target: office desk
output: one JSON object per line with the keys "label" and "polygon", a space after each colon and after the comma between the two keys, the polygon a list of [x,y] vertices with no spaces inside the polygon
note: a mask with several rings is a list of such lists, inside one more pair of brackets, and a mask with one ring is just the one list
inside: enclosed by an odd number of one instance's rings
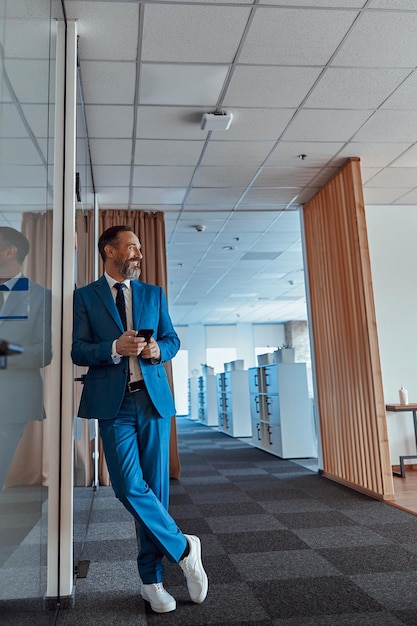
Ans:
{"label": "office desk", "polygon": [[[386,406],[386,412],[412,412],[413,416],[414,429],[416,442],[416,448],[417,446],[417,404],[409,404],[405,405],[399,404],[391,404]],[[407,455],[399,457],[400,461],[400,473],[396,472],[393,472],[393,475],[398,476],[405,478],[405,467],[404,460],[406,459],[417,458],[417,454],[415,455]]]}

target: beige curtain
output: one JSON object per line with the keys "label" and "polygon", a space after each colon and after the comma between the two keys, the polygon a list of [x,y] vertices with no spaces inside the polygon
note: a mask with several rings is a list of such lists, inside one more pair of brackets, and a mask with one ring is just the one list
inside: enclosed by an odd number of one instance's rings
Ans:
{"label": "beige curtain", "polygon": [[[21,485],[47,484],[49,467],[48,444],[48,430],[49,420],[54,418],[50,413],[48,403],[50,383],[50,364],[42,373],[44,380],[44,393],[46,420],[29,422],[26,426],[8,473],[5,483],[6,487]],[[27,213],[23,215],[21,230],[30,242],[30,250],[24,264],[23,271],[30,279],[50,289],[52,280],[52,211],[44,213]]]}
{"label": "beige curtain", "polygon": [[[167,280],[164,214],[160,212],[151,213],[142,211],[120,210],[108,210],[99,212],[99,235],[108,227],[119,224],[130,224],[139,237],[143,247],[143,255],[141,277],[144,281],[161,286],[167,292]],[[47,419],[42,422],[28,423],[8,474],[5,486],[23,484],[47,484],[48,476],[48,448],[46,444],[48,435],[48,420],[53,419],[48,408],[48,368],[44,371],[45,389],[45,408]],[[28,277],[47,287],[51,287],[52,259],[52,211],[44,213],[24,213],[22,223],[22,231],[31,243],[31,249],[25,264],[25,272]],[[93,212],[76,210],[77,256],[76,286],[80,287],[92,281],[95,251],[94,246]],[[88,420],[83,420],[81,427],[81,437],[75,441],[74,461],[75,485],[91,486],[93,476],[92,445],[90,439],[89,424]],[[172,419],[170,450],[170,473],[172,478],[179,478],[180,472],[175,415]],[[100,441],[99,448],[99,481],[101,485],[108,485],[110,481]],[[77,407],[82,388],[80,382],[75,382],[75,407]],[[172,368],[169,362],[165,367],[172,388]],[[75,377],[79,378],[85,370],[81,368],[75,368]],[[103,270],[100,259],[99,274]]]}
{"label": "beige curtain", "polygon": [[[130,225],[138,236],[142,245],[143,259],[141,265],[141,280],[160,286],[167,292],[166,247],[164,213],[127,210],[101,210],[99,214],[99,235],[111,226],[120,225]],[[78,258],[77,287],[89,283],[93,278],[93,261],[95,252],[93,238],[93,212],[80,213],[80,211],[77,215],[77,224]],[[177,442],[176,420],[173,415],[171,426],[170,457],[170,474],[172,478],[180,478],[180,463]],[[88,473],[87,453],[91,459],[91,450],[84,446],[78,445],[79,455],[78,464],[84,466],[86,473],[86,484],[91,484],[92,474],[92,464]],[[100,441],[99,448],[99,482],[103,485],[109,485],[109,475]],[[173,390],[172,365],[168,362],[165,366],[170,384]],[[103,265],[100,258],[99,265],[99,274],[103,273]]]}

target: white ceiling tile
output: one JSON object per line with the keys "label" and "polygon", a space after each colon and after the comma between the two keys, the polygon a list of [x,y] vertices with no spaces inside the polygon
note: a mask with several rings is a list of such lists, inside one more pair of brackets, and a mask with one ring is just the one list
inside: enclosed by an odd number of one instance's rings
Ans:
{"label": "white ceiling tile", "polygon": [[7,207],[7,210],[5,210],[3,205],[0,205],[0,221],[1,225],[6,225],[13,228],[20,230],[21,228],[21,214],[25,209],[25,207],[21,207],[22,211],[15,208],[9,211],[10,207]]}
{"label": "white ceiling tile", "polygon": [[416,6],[414,0],[371,0],[370,7],[372,9],[389,9],[412,10],[416,11]]}
{"label": "white ceiling tile", "polygon": [[248,166],[259,165],[267,156],[274,145],[274,141],[260,141],[256,142],[246,141],[232,142],[234,141],[210,141],[204,154],[202,161],[202,165],[219,165],[231,163],[235,165],[244,165]]}
{"label": "white ceiling tile", "polygon": [[55,108],[53,103],[50,103],[48,108],[41,104],[22,104],[21,107],[26,123],[30,128],[34,136],[38,138],[46,138],[48,135],[53,137],[54,129],[54,122]]}
{"label": "white ceiling tile", "polygon": [[279,67],[241,66],[236,68],[225,96],[224,105],[229,108],[238,105],[256,107],[298,107],[320,74],[321,68],[305,67]]}
{"label": "white ceiling tile", "polygon": [[116,106],[99,104],[97,105],[86,105],[86,114],[88,126],[88,131],[90,138],[131,138],[133,129],[133,106],[117,105]]}
{"label": "white ceiling tile", "polygon": [[206,219],[215,222],[219,220],[223,221],[223,216],[229,214],[233,211],[234,205],[233,203],[218,203],[215,208],[210,204],[203,204],[195,205],[187,201],[181,214],[184,219],[191,215],[191,219],[201,219],[201,215],[207,215]]}
{"label": "white ceiling tile", "polygon": [[32,165],[28,166],[22,165],[12,165],[2,164],[0,171],[0,186],[3,190],[4,187],[41,187],[45,188],[47,183],[47,171],[45,167],[41,165]]}
{"label": "white ceiling tile", "polygon": [[245,196],[245,202],[251,202],[254,204],[268,204],[277,206],[277,208],[281,207],[287,203],[291,202],[297,195],[301,189],[294,187],[282,187],[278,189],[276,188],[251,188]]}
{"label": "white ceiling tile", "polygon": [[93,166],[106,165],[113,165],[117,166],[124,165],[130,165],[131,160],[132,144],[131,140],[127,139],[90,139],[91,155]]}
{"label": "white ceiling tile", "polygon": [[83,86],[85,101],[86,105],[105,103],[108,105],[132,105],[134,100],[134,95],[136,71],[135,63],[131,62],[103,61],[87,61],[81,61],[81,66],[83,78]]}
{"label": "white ceiling tile", "polygon": [[0,81],[0,100],[2,104],[5,103],[10,102],[14,102],[14,99],[9,89],[4,80]]}
{"label": "white ceiling tile", "polygon": [[346,159],[336,159],[341,162],[338,167],[334,166],[333,167],[333,163],[336,163],[336,160],[332,161],[332,165],[331,166],[323,167],[320,171],[316,176],[312,177],[308,183],[305,183],[309,186],[322,187],[336,174],[338,170],[344,163]]}
{"label": "white ceiling tile", "polygon": [[411,109],[415,110],[417,105],[417,73],[414,69],[409,76],[397,89],[382,105],[382,108],[395,109]]}
{"label": "white ceiling tile", "polygon": [[10,59],[5,61],[3,70],[7,75],[11,77],[10,82],[17,99],[22,103],[42,103],[47,104],[48,100],[50,71],[49,60],[14,60]]}
{"label": "white ceiling tile", "polygon": [[97,193],[98,203],[100,208],[127,208],[129,200],[129,187],[119,187],[113,186],[111,187],[103,187],[98,189]]}
{"label": "white ceiling tile", "polygon": [[4,17],[12,18],[16,17],[29,19],[40,18],[49,19],[49,15],[50,7],[42,0],[33,0],[29,3],[25,0],[13,0],[13,2],[2,2],[0,6],[1,14]]}
{"label": "white ceiling tile", "polygon": [[153,4],[148,4],[145,9],[142,60],[178,62],[231,63],[234,57],[250,14],[249,8],[243,7],[188,6],[179,4],[175,6]]}
{"label": "white ceiling tile", "polygon": [[408,188],[403,189],[393,188],[395,189],[385,188],[371,187],[367,185],[363,188],[364,201],[366,205],[388,205],[394,203],[401,198],[411,190],[407,189]]}
{"label": "white ceiling tile", "polygon": [[46,147],[46,142],[43,140],[38,141],[41,151],[40,155],[31,140],[27,139],[7,139],[0,138],[0,163],[6,163],[9,165],[40,165],[46,162],[46,156],[47,152]]}
{"label": "white ceiling tile", "polygon": [[215,65],[207,66],[186,64],[180,65],[144,64],[142,70],[139,97],[140,104],[178,105],[215,106],[219,97],[228,70],[227,66]]}
{"label": "white ceiling tile", "polygon": [[398,200],[399,201],[394,201],[393,204],[406,205],[412,205],[417,206],[417,188],[414,188],[414,189],[407,193],[401,196]]}
{"label": "white ceiling tile", "polygon": [[[293,167],[297,164],[301,163],[303,167],[312,167],[323,166],[335,156],[345,144],[342,142],[330,142],[320,141],[314,142],[305,140],[300,142],[282,141],[281,140],[268,159],[267,164],[268,167],[282,166]],[[300,159],[300,155],[307,155],[305,160]]]}
{"label": "white ceiling tile", "polygon": [[301,110],[289,127],[285,134],[285,140],[294,141],[312,141],[316,142],[321,141],[334,142],[347,141],[365,122],[369,116],[369,111],[333,110]]}
{"label": "white ceiling tile", "polygon": [[340,151],[339,156],[347,158],[355,156],[360,158],[362,168],[363,167],[369,167],[371,164],[375,167],[385,167],[405,152],[409,148],[409,143],[376,143],[370,142],[364,143],[354,142],[350,142],[344,149]]}
{"label": "white ceiling tile", "polygon": [[373,177],[381,171],[381,168],[373,168],[361,167],[362,184],[364,185],[368,183]]}
{"label": "white ceiling tile", "polygon": [[402,142],[410,144],[417,140],[417,114],[413,111],[404,111],[378,110],[355,135],[354,140],[362,142]]}
{"label": "white ceiling tile", "polygon": [[2,45],[5,59],[12,58],[39,59],[48,60],[50,55],[49,42],[49,32],[50,26],[45,9],[42,14],[36,19],[26,20],[19,19],[15,20],[8,16],[6,24],[5,19],[0,19],[0,32],[5,35],[2,37]]}
{"label": "white ceiling tile", "polygon": [[350,68],[328,68],[314,89],[304,105],[306,108],[343,109],[373,109],[378,107],[397,87],[406,77],[410,71],[404,69]]}
{"label": "white ceiling tile", "polygon": [[[66,0],[67,18],[72,19],[77,19],[77,28],[79,52],[83,59],[94,60],[122,60],[135,61],[137,54],[137,45],[139,22],[139,3],[125,2],[79,1]],[[111,32],[111,37],[103,37],[103,32]]]}
{"label": "white ceiling tile", "polygon": [[393,11],[367,11],[361,15],[348,37],[333,60],[333,65],[372,67],[403,67],[414,68],[417,55],[417,39],[415,35],[417,28],[417,12],[407,12],[401,13]]}
{"label": "white ceiling tile", "polygon": [[417,171],[415,167],[392,167],[390,168],[385,168],[373,177],[369,182],[368,187],[373,187],[400,188],[413,187],[417,186]]}
{"label": "white ceiling tile", "polygon": [[302,9],[297,10],[268,8],[257,11],[251,26],[239,62],[244,63],[276,64],[289,65],[319,65],[327,63],[331,55],[356,18],[356,11],[333,11]]}
{"label": "white ceiling tile", "polygon": [[[0,111],[1,137],[16,138],[18,137],[23,138],[27,138],[27,130],[24,124],[16,106],[12,103],[2,103]],[[43,136],[47,136],[47,127],[44,130]],[[45,107],[41,107],[44,112],[45,112]]]}
{"label": "white ceiling tile", "polygon": [[179,166],[173,167],[167,166],[163,167],[155,166],[135,166],[133,176],[133,185],[135,186],[154,187],[163,185],[168,187],[173,186],[186,187],[190,184],[194,169],[193,167]]}
{"label": "white ceiling tile", "polygon": [[398,167],[412,167],[417,168],[417,145],[413,145],[408,149],[404,152],[396,159],[391,163],[391,167],[395,168]]}
{"label": "white ceiling tile", "polygon": [[201,153],[204,143],[199,141],[182,141],[140,140],[136,142],[135,160],[135,164],[140,165],[194,165]]}
{"label": "white ceiling tile", "polygon": [[188,199],[190,203],[197,203],[206,204],[210,203],[214,204],[228,202],[234,203],[238,201],[244,192],[244,187],[239,188],[229,188],[215,189],[209,188],[193,188],[189,194]]}
{"label": "white ceiling tile", "polygon": [[314,168],[310,167],[302,168],[303,167],[295,168],[279,168],[265,167],[254,182],[254,187],[285,187],[291,180],[291,186],[303,186],[307,184],[319,174],[321,168]]}
{"label": "white ceiling tile", "polygon": [[[238,4],[248,4],[252,5],[254,0],[209,0],[209,4],[229,5]],[[181,4],[207,4],[207,0],[181,0]],[[178,0],[165,0],[166,3],[178,4]]]}
{"label": "white ceiling tile", "polygon": [[16,188],[8,187],[3,187],[1,190],[1,194],[0,199],[1,205],[15,206],[26,205],[28,206],[33,205],[34,211],[36,207],[45,209],[45,206],[47,199],[45,188],[39,187],[14,187]]}
{"label": "white ceiling tile", "polygon": [[207,211],[204,223],[209,230],[219,231],[224,223],[230,218],[231,212],[232,211],[219,208],[215,211],[209,211],[211,205],[195,205],[189,204],[181,213],[178,221],[179,227],[186,226],[190,226],[197,223],[200,223],[202,209]]}
{"label": "white ceiling tile", "polygon": [[157,187],[153,188],[135,187],[133,189],[133,203],[152,204],[179,204],[183,201],[186,191],[184,188],[169,188]]}
{"label": "white ceiling tile", "polygon": [[269,140],[278,139],[291,119],[295,112],[295,109],[249,108],[238,108],[232,107],[230,108],[224,107],[233,113],[233,119],[230,128],[224,133],[218,132],[215,137],[217,141],[226,140]]}
{"label": "white ceiling tile", "polygon": [[130,166],[106,165],[96,165],[94,168],[94,176],[95,182],[100,188],[107,187],[111,176],[112,184],[119,187],[124,187],[129,185],[130,173]]}
{"label": "white ceiling tile", "polygon": [[221,187],[244,186],[248,185],[257,173],[257,168],[230,167],[226,168],[213,166],[203,166],[198,168],[193,183],[197,187]]}
{"label": "white ceiling tile", "polygon": [[206,132],[202,131],[200,126],[202,115],[207,112],[207,108],[187,107],[149,106],[142,105],[138,107],[137,126],[137,138],[168,139],[176,139],[187,140],[196,139],[200,140],[205,138]]}
{"label": "white ceiling tile", "polygon": [[[332,7],[340,10],[348,8],[361,8],[365,5],[365,0],[289,0],[262,0],[262,4],[271,4],[275,5],[278,4],[283,6],[294,7],[298,6],[316,8],[320,7],[327,8]],[[391,0],[386,1],[391,2]]]}

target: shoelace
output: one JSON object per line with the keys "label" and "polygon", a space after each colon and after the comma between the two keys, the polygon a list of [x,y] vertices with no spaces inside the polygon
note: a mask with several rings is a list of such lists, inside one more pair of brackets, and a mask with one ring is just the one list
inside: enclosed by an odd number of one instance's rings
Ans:
{"label": "shoelace", "polygon": [[187,558],[183,559],[182,566],[183,571],[187,574],[191,574],[195,575],[196,571],[196,566],[192,567],[188,558],[186,557]]}
{"label": "shoelace", "polygon": [[154,583],[153,586],[156,593],[159,593],[163,591],[163,587],[162,583]]}

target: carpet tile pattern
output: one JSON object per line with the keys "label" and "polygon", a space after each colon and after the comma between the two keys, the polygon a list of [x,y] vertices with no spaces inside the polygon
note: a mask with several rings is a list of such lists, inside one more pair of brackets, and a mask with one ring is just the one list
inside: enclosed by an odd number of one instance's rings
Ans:
{"label": "carpet tile pattern", "polygon": [[89,489],[76,489],[75,552],[79,558],[90,563],[87,576],[76,581],[75,609],[57,611],[56,616],[40,614],[30,622],[28,609],[18,611],[3,613],[4,624],[112,625],[163,626],[417,626],[417,517],[325,479],[299,462],[282,460],[253,447],[246,441],[233,438],[186,418],[179,418],[177,427],[182,471],[180,480],[171,481],[171,512],[183,532],[199,535],[202,541],[203,559],[209,578],[209,592],[205,603],[197,606],[190,601],[182,572],[176,564],[166,564],[165,586],[178,602],[176,612],[156,615],[140,597],[136,561],[136,539],[133,521],[114,496],[112,488],[100,487],[93,497]]}

